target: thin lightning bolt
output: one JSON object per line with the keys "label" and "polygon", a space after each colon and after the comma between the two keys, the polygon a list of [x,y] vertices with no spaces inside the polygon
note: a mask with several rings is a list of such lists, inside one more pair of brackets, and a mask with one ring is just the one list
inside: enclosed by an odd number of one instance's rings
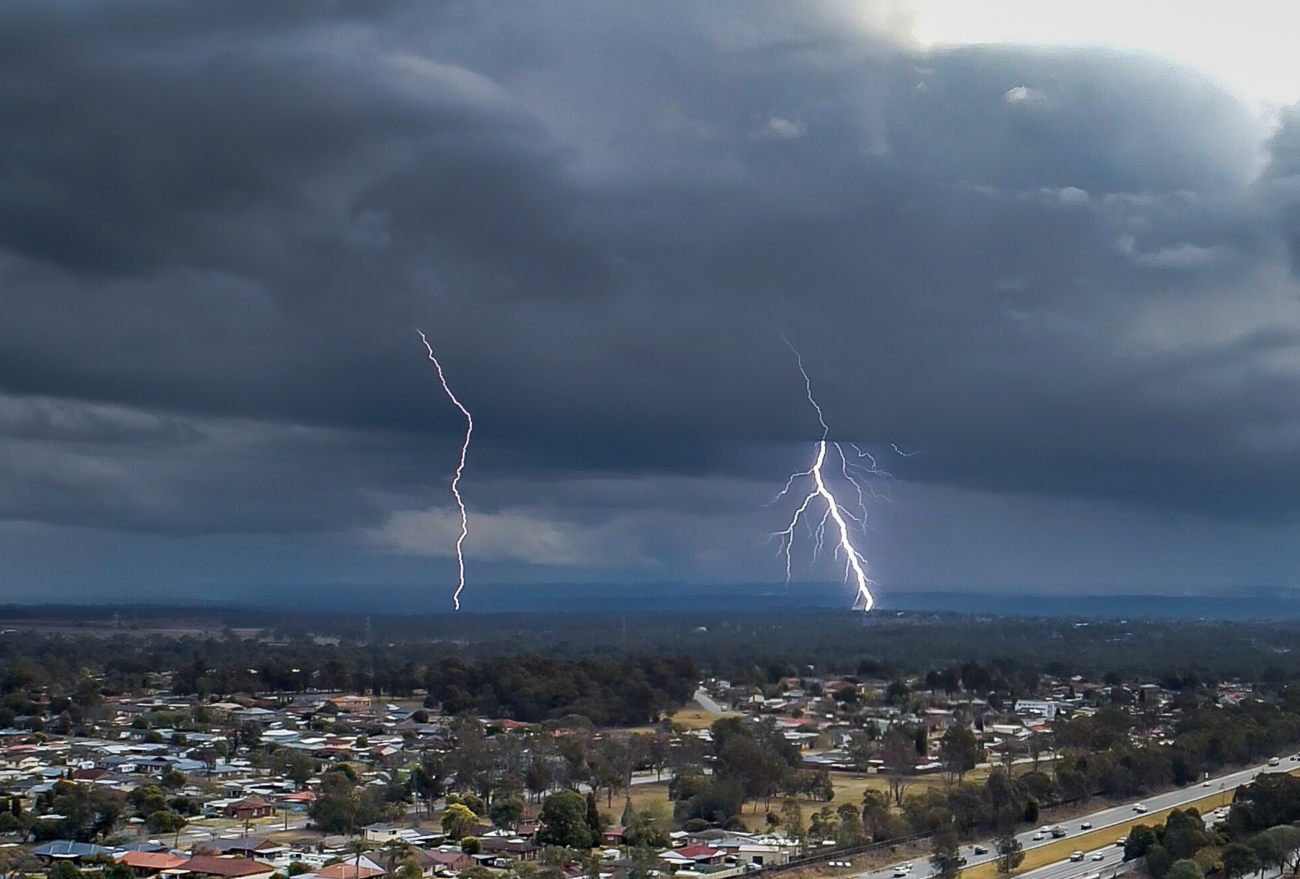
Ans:
{"label": "thin lightning bolt", "polygon": [[460,607],[459,597],[465,586],[465,565],[463,549],[463,543],[468,533],[468,519],[466,506],[459,491],[459,484],[465,467],[467,454],[473,429],[473,420],[471,414],[450,389],[440,364],[425,334],[417,327],[417,332],[427,350],[429,360],[433,362],[443,389],[454,405],[466,417],[467,427],[458,465],[451,483],[451,489],[460,513],[461,523],[461,530],[456,542],[456,551],[459,573],[458,584],[453,596],[454,609],[458,611]]}
{"label": "thin lightning bolt", "polygon": [[[856,585],[857,593],[853,606],[867,612],[876,604],[870,588],[874,584],[866,574],[867,561],[853,545],[850,536],[849,519],[861,526],[866,518],[865,500],[861,483],[850,472],[855,468],[871,475],[886,476],[869,454],[858,450],[859,456],[867,458],[872,463],[867,467],[849,461],[839,443],[828,441],[829,429],[821,408],[813,396],[810,379],[803,365],[800,353],[783,334],[782,339],[795,355],[800,372],[804,379],[809,402],[816,412],[824,432],[817,443],[815,461],[809,470],[794,473],[773,502],[789,494],[798,479],[811,476],[814,484],[796,510],[786,528],[769,536],[780,543],[779,553],[784,553],[787,583],[791,574],[791,553],[795,530],[803,519],[812,527],[807,517],[811,505],[819,499],[827,506],[814,532],[814,559],[825,544],[827,521],[834,524],[835,557],[845,560],[845,578]],[[851,513],[839,503],[826,482],[823,469],[826,460],[828,445],[834,448],[840,459],[840,471],[845,480],[854,486],[858,499],[861,518]]]}

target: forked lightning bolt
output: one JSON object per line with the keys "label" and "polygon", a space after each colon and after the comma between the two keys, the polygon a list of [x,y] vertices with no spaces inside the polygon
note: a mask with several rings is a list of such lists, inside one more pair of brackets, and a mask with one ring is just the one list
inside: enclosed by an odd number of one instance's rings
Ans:
{"label": "forked lightning bolt", "polygon": [[[786,581],[791,577],[791,554],[795,530],[801,521],[805,521],[814,537],[814,557],[824,545],[828,519],[834,526],[835,555],[845,559],[845,578],[856,586],[857,594],[853,606],[867,612],[876,604],[870,588],[874,584],[866,574],[867,561],[853,545],[850,534],[849,519],[859,526],[864,524],[866,514],[863,484],[853,473],[890,479],[888,473],[880,469],[870,454],[854,447],[859,457],[869,460],[869,465],[863,465],[849,460],[840,444],[828,439],[829,431],[821,408],[813,396],[809,377],[803,365],[801,356],[787,338],[781,337],[796,356],[799,370],[804,379],[809,402],[816,412],[824,432],[817,444],[815,459],[811,469],[794,473],[774,501],[788,494],[800,478],[812,477],[812,488],[803,499],[786,528],[771,535],[769,539],[777,539],[785,557]],[[828,446],[833,447],[840,460],[840,472],[857,494],[859,515],[855,515],[839,503],[828,485],[824,472]],[[809,518],[810,507],[820,499],[826,508],[814,529]],[[875,493],[868,480],[868,490]]]}
{"label": "forked lightning bolt", "polygon": [[465,566],[463,545],[468,533],[468,521],[467,510],[459,490],[459,485],[466,463],[467,454],[473,429],[473,419],[471,414],[450,389],[440,364],[436,357],[432,346],[423,332],[417,328],[417,332],[427,350],[429,360],[433,362],[442,387],[453,404],[465,417],[467,426],[458,464],[451,482],[451,490],[459,510],[461,521],[461,528],[455,547],[459,573],[457,587],[453,595],[454,609],[458,611],[460,607],[459,599],[465,585]]}

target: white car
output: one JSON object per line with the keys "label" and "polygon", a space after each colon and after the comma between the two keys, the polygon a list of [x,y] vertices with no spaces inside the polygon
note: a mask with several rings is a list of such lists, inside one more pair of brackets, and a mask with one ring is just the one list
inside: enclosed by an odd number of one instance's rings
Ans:
{"label": "white car", "polygon": [[901,877],[906,877],[908,874],[908,870],[902,866],[897,866],[893,872],[893,876],[897,879],[901,879]]}
{"label": "white car", "polygon": [[1104,852],[1099,851],[1094,853],[1091,857],[1091,861],[1100,861],[1104,860],[1105,856]]}
{"label": "white car", "polygon": [[1086,822],[1082,822],[1080,826],[1081,830],[1089,830],[1093,828],[1093,824],[1090,822],[1084,821]]}
{"label": "white car", "polygon": [[1207,780],[1203,782],[1201,786],[1207,788],[1211,786],[1211,781]]}
{"label": "white car", "polygon": [[1043,840],[1048,835],[1041,831],[1037,831],[1032,835],[1032,840],[1037,841]]}
{"label": "white car", "polygon": [[1148,809],[1146,805],[1142,803],[1138,803],[1133,806],[1133,811],[1140,813],[1144,813],[1148,811]]}

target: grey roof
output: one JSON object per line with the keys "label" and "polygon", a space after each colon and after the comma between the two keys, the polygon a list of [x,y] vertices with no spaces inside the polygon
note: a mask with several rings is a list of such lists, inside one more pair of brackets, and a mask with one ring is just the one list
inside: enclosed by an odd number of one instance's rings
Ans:
{"label": "grey roof", "polygon": [[61,858],[79,858],[110,854],[113,850],[98,845],[68,840],[55,840],[43,844],[32,849],[32,853],[38,857]]}

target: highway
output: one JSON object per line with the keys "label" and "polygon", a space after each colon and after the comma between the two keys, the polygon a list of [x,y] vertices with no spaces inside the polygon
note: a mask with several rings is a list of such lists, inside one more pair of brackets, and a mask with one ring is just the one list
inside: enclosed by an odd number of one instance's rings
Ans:
{"label": "highway", "polygon": [[[1141,817],[1138,806],[1145,807],[1146,814],[1183,806],[1221,791],[1231,790],[1254,779],[1261,771],[1284,772],[1300,768],[1300,763],[1284,758],[1279,766],[1271,767],[1263,764],[1213,778],[1206,782],[1105,809],[1059,823],[1067,830],[1067,838],[1104,829]],[[1061,861],[1021,874],[1029,879],[1081,879],[1101,871],[1103,879],[1108,879],[1116,873],[1122,861],[1122,849],[1114,844],[1116,840],[1102,837],[1106,844],[1098,849],[1096,837],[1082,862]],[[1026,852],[1059,841],[1040,828],[1019,833],[1017,837]],[[966,858],[968,867],[996,860],[993,841],[986,841],[978,844],[987,849],[987,854],[975,855],[974,845],[962,845],[960,854]],[[850,874],[849,879],[893,879],[900,865],[895,864],[879,870]],[[906,874],[907,879],[927,879],[933,872],[927,856],[912,862],[913,866]],[[1092,861],[1093,854],[1103,854],[1102,860]]]}

